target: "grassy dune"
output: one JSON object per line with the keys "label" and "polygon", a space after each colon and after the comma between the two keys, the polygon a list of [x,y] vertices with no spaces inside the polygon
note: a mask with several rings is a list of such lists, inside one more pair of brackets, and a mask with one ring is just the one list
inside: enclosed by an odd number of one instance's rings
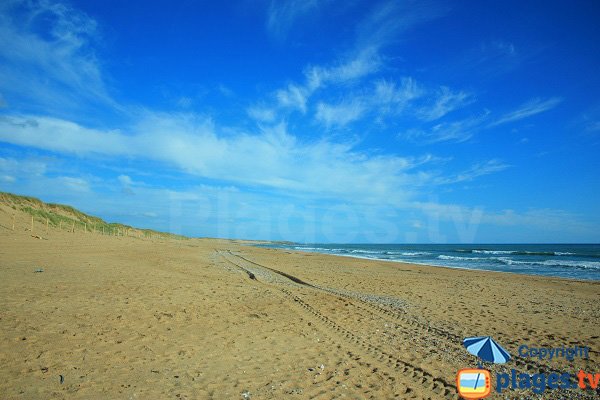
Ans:
{"label": "grassy dune", "polygon": [[121,236],[125,235],[139,237],[159,237],[165,239],[188,239],[184,236],[147,229],[139,228],[124,224],[105,221],[101,218],[84,213],[71,206],[60,204],[50,203],[46,203],[34,197],[17,195],[12,193],[0,192],[0,203],[12,209],[16,212],[20,212],[25,213],[33,217],[34,224],[44,229],[47,227],[58,228],[67,231],[86,231],[102,233],[109,235],[117,235]]}

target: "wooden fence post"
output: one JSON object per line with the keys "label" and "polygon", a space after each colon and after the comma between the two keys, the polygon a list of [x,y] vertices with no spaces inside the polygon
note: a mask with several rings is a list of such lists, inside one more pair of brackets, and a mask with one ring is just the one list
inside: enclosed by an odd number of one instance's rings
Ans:
{"label": "wooden fence post", "polygon": [[84,233],[87,233],[87,223],[84,222]]}
{"label": "wooden fence post", "polygon": [[74,233],[75,231],[75,223],[73,220],[72,227],[72,231],[70,232]]}
{"label": "wooden fence post", "polygon": [[13,212],[12,219],[12,229],[14,232],[15,228],[15,215]]}
{"label": "wooden fence post", "polygon": [[34,218],[32,214],[31,221],[31,233],[33,236],[34,229],[33,231],[34,227]]}
{"label": "wooden fence post", "polygon": [[46,233],[48,236],[49,228],[49,221],[47,217],[46,219]]}

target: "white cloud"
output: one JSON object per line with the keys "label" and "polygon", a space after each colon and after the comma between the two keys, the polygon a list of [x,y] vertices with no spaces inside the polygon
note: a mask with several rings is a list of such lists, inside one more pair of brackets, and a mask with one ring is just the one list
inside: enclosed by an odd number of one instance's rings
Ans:
{"label": "white cloud", "polygon": [[124,194],[129,195],[133,195],[135,194],[132,188],[133,182],[133,180],[127,175],[119,175],[117,178],[121,186],[121,192]]}
{"label": "white cloud", "polygon": [[307,112],[306,111],[306,106],[307,100],[311,93],[304,87],[293,84],[289,84],[285,89],[281,89],[276,92],[276,96],[279,106],[286,108],[297,109],[303,113]]}
{"label": "white cloud", "polygon": [[572,128],[583,132],[583,133],[592,137],[600,133],[600,102],[589,107],[572,121],[570,125]]}
{"label": "white cloud", "polygon": [[253,119],[260,122],[274,122],[276,119],[276,112],[274,109],[264,106],[255,105],[255,106],[250,107],[246,110],[248,115]]}
{"label": "white cloud", "polygon": [[440,123],[435,125],[430,130],[416,129],[411,129],[398,135],[398,137],[422,144],[429,144],[447,141],[451,141],[459,143],[467,141],[477,132],[484,127],[482,125],[487,118],[488,112],[480,116],[449,122]]}
{"label": "white cloud", "polygon": [[133,182],[131,178],[127,175],[119,175],[117,178],[120,183],[125,186],[131,186]]}
{"label": "white cloud", "polygon": [[479,177],[490,174],[502,171],[510,167],[510,165],[496,159],[492,159],[485,162],[478,163],[463,171],[453,176],[445,177],[439,177],[435,179],[435,183],[440,184],[452,184],[462,182],[471,181]]}
{"label": "white cloud", "polygon": [[64,176],[57,179],[59,187],[64,189],[65,186],[69,191],[81,192],[90,192],[90,187],[89,183],[84,179],[77,177],[70,177]]}
{"label": "white cloud", "polygon": [[562,238],[570,236],[566,234],[586,235],[595,234],[597,229],[592,222],[583,221],[580,216],[564,210],[544,208],[534,208],[524,211],[516,211],[511,209],[499,210],[487,210],[481,206],[469,207],[453,204],[442,204],[435,202],[413,202],[411,206],[422,211],[434,220],[449,221],[454,223],[462,242],[472,242],[479,225],[485,225],[515,227],[519,226],[525,229],[534,229],[550,230],[561,234]]}
{"label": "white cloud", "polygon": [[420,118],[426,121],[433,121],[439,119],[449,113],[470,103],[474,100],[472,95],[464,91],[452,92],[448,87],[442,86],[436,94],[432,103],[426,107],[421,108],[418,112]]}
{"label": "white cloud", "polygon": [[305,70],[306,84],[306,88],[311,93],[318,89],[331,83],[336,84],[341,84],[353,81],[358,80],[377,71],[382,65],[380,56],[370,48],[361,49],[353,56],[338,63],[331,66],[311,66]]}
{"label": "white cloud", "polygon": [[6,183],[14,183],[16,180],[17,179],[13,176],[9,175],[0,175],[0,181],[2,181]]}
{"label": "white cloud", "polygon": [[[400,34],[416,25],[428,21],[442,14],[442,10],[438,7],[426,2],[409,2],[409,4],[400,4],[395,1],[386,1],[375,5],[357,29],[357,38],[353,50],[333,64],[326,66],[312,65],[307,67],[304,72],[305,80],[303,84],[291,83],[275,93],[279,106],[298,110],[305,114],[309,99],[315,92],[329,85],[344,85],[357,82],[378,71],[385,65],[384,58],[380,53],[381,48],[397,38]],[[312,1],[300,7],[297,2],[286,2],[284,9],[296,10],[292,15],[315,6]]]}
{"label": "white cloud", "polygon": [[[505,115],[490,123],[490,111],[486,110],[481,115],[469,117],[465,119],[438,123],[428,129],[418,128],[409,129],[399,134],[398,137],[422,144],[430,144],[448,141],[460,143],[468,140],[479,131],[526,118],[553,108],[561,102],[562,98],[554,97],[546,100],[534,99],[524,104],[516,110]],[[420,110],[422,118],[426,120],[435,120],[456,108],[470,103],[473,99],[468,93],[461,91],[454,93],[443,87],[433,107]]]}
{"label": "white cloud", "polygon": [[445,10],[438,4],[428,1],[398,1],[390,0],[376,3],[366,17],[359,25],[357,29],[358,38],[357,39],[358,46],[364,48],[370,48],[377,52],[383,47],[398,39],[400,34],[409,30],[417,25],[434,19],[445,13]]}
{"label": "white cloud", "polygon": [[600,132],[600,121],[590,121],[585,127],[585,132],[588,133],[595,133]]}
{"label": "white cloud", "polygon": [[219,92],[222,95],[226,97],[233,97],[235,96],[235,92],[228,87],[222,84],[219,84],[217,88]]}
{"label": "white cloud", "polygon": [[532,116],[552,109],[562,102],[562,98],[558,97],[554,97],[546,99],[535,98],[523,104],[517,109],[502,116],[491,124],[490,127],[516,121],[527,118]]}
{"label": "white cloud", "polygon": [[310,66],[304,70],[305,82],[302,84],[290,83],[285,88],[277,90],[275,94],[276,99],[279,106],[284,108],[295,109],[303,113],[307,112],[307,104],[311,96],[319,90],[329,85],[341,85],[360,80],[366,76],[373,73],[378,70],[381,64],[378,55],[372,53],[368,50],[357,52],[359,53],[353,57],[348,58],[330,66]]}
{"label": "white cloud", "polygon": [[284,124],[263,129],[257,134],[239,133],[235,135],[220,135],[212,121],[188,114],[158,114],[148,113],[128,132],[95,130],[67,121],[46,117],[6,117],[0,120],[0,140],[8,143],[81,156],[101,156],[124,157],[159,161],[193,175],[236,183],[327,197],[357,197],[357,199],[386,199],[391,202],[400,200],[413,193],[413,185],[421,183],[423,176],[410,170],[417,165],[422,165],[423,159],[390,155],[375,156],[353,150],[352,143],[335,143],[324,140],[313,142],[302,141],[287,132]]}
{"label": "white cloud", "polygon": [[66,109],[79,109],[83,103],[94,102],[117,107],[109,95],[96,57],[91,46],[98,35],[96,22],[83,13],[63,4],[44,1],[14,1],[5,5],[3,12],[0,16],[0,57],[3,61],[0,65],[0,89],[12,105],[26,104],[30,107],[38,106],[46,112],[52,110],[63,114]]}
{"label": "white cloud", "polygon": [[87,154],[92,153],[101,154],[124,155],[132,154],[135,150],[128,147],[129,143],[127,138],[118,131],[103,131],[86,128],[73,122],[56,118],[40,117],[3,116],[0,120],[0,140],[18,145],[34,147],[64,153]]}
{"label": "white cloud", "polygon": [[267,30],[273,35],[278,38],[283,38],[298,18],[304,16],[317,9],[325,1],[321,0],[271,0],[267,14]]}
{"label": "white cloud", "polygon": [[0,157],[0,173],[5,174],[3,175],[14,177],[15,179],[40,176],[46,173],[47,169],[47,165],[44,161],[36,159],[26,158],[19,160],[12,158],[5,157]]}
{"label": "white cloud", "polygon": [[193,101],[192,98],[185,96],[183,96],[178,99],[177,98],[176,104],[180,107],[185,109],[189,108],[193,105]]}
{"label": "white cloud", "polygon": [[398,109],[402,109],[412,101],[424,95],[424,90],[420,87],[414,79],[409,77],[405,77],[401,79],[399,87],[395,82],[387,80],[378,80],[375,84],[372,102],[381,105],[390,105],[395,107]]}
{"label": "white cloud", "polygon": [[375,114],[378,118],[382,118],[387,115],[397,115],[406,110],[413,100],[420,98],[425,93],[415,80],[409,77],[403,77],[399,83],[389,80],[377,80],[372,87],[365,91],[358,94],[348,94],[344,96],[344,100],[338,103],[333,104],[322,101],[317,104],[316,108],[315,119],[327,127],[338,126],[344,126],[350,123],[361,119],[370,114]]}
{"label": "white cloud", "polygon": [[345,102],[333,105],[321,102],[317,105],[317,109],[315,117],[316,119],[327,127],[338,126],[344,126],[351,122],[360,119],[366,110],[366,106],[359,101],[355,100],[350,102]]}

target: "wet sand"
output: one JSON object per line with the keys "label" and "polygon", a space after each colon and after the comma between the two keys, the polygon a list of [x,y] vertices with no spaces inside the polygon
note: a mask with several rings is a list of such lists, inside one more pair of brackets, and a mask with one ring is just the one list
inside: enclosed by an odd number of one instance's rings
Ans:
{"label": "wet sand", "polygon": [[[201,239],[168,241],[64,232],[52,228],[38,232],[42,239],[33,238],[27,228],[27,215],[19,215],[15,232],[11,228],[11,212],[5,206],[0,211],[0,398],[14,399],[164,399],[356,399],[457,398],[454,379],[458,369],[477,366],[477,359],[466,352],[460,341],[467,336],[491,335],[515,357],[521,343],[537,347],[590,346],[589,360],[544,360],[516,357],[504,366],[492,366],[493,373],[513,368],[525,372],[576,371],[600,372],[598,316],[599,283],[488,272],[459,270],[258,248],[235,241]],[[544,398],[597,398],[595,393],[577,390],[566,397],[563,391],[545,392]],[[542,398],[527,391],[506,391],[508,397]]]}

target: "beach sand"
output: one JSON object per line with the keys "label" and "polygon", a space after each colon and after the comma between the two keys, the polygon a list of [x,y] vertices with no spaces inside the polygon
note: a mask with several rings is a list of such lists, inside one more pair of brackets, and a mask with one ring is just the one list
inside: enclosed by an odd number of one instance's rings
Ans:
{"label": "beach sand", "polygon": [[[577,371],[600,372],[599,283],[509,274],[421,266],[252,247],[238,241],[199,239],[162,241],[77,232],[73,234],[51,228],[36,232],[42,239],[31,237],[26,214],[18,214],[15,232],[11,228],[11,210],[2,205],[0,219],[0,399],[360,399],[457,398],[455,378],[458,369],[477,366],[477,359],[464,349],[461,342],[467,336],[491,335],[515,357],[504,366],[492,366],[493,373],[515,368],[523,372]],[[556,359],[551,361],[517,357],[517,349],[522,343],[534,347],[590,346],[589,359]],[[543,398],[598,398],[597,392],[577,390],[571,392],[547,391]],[[511,390],[489,398],[542,398],[527,391]]]}

